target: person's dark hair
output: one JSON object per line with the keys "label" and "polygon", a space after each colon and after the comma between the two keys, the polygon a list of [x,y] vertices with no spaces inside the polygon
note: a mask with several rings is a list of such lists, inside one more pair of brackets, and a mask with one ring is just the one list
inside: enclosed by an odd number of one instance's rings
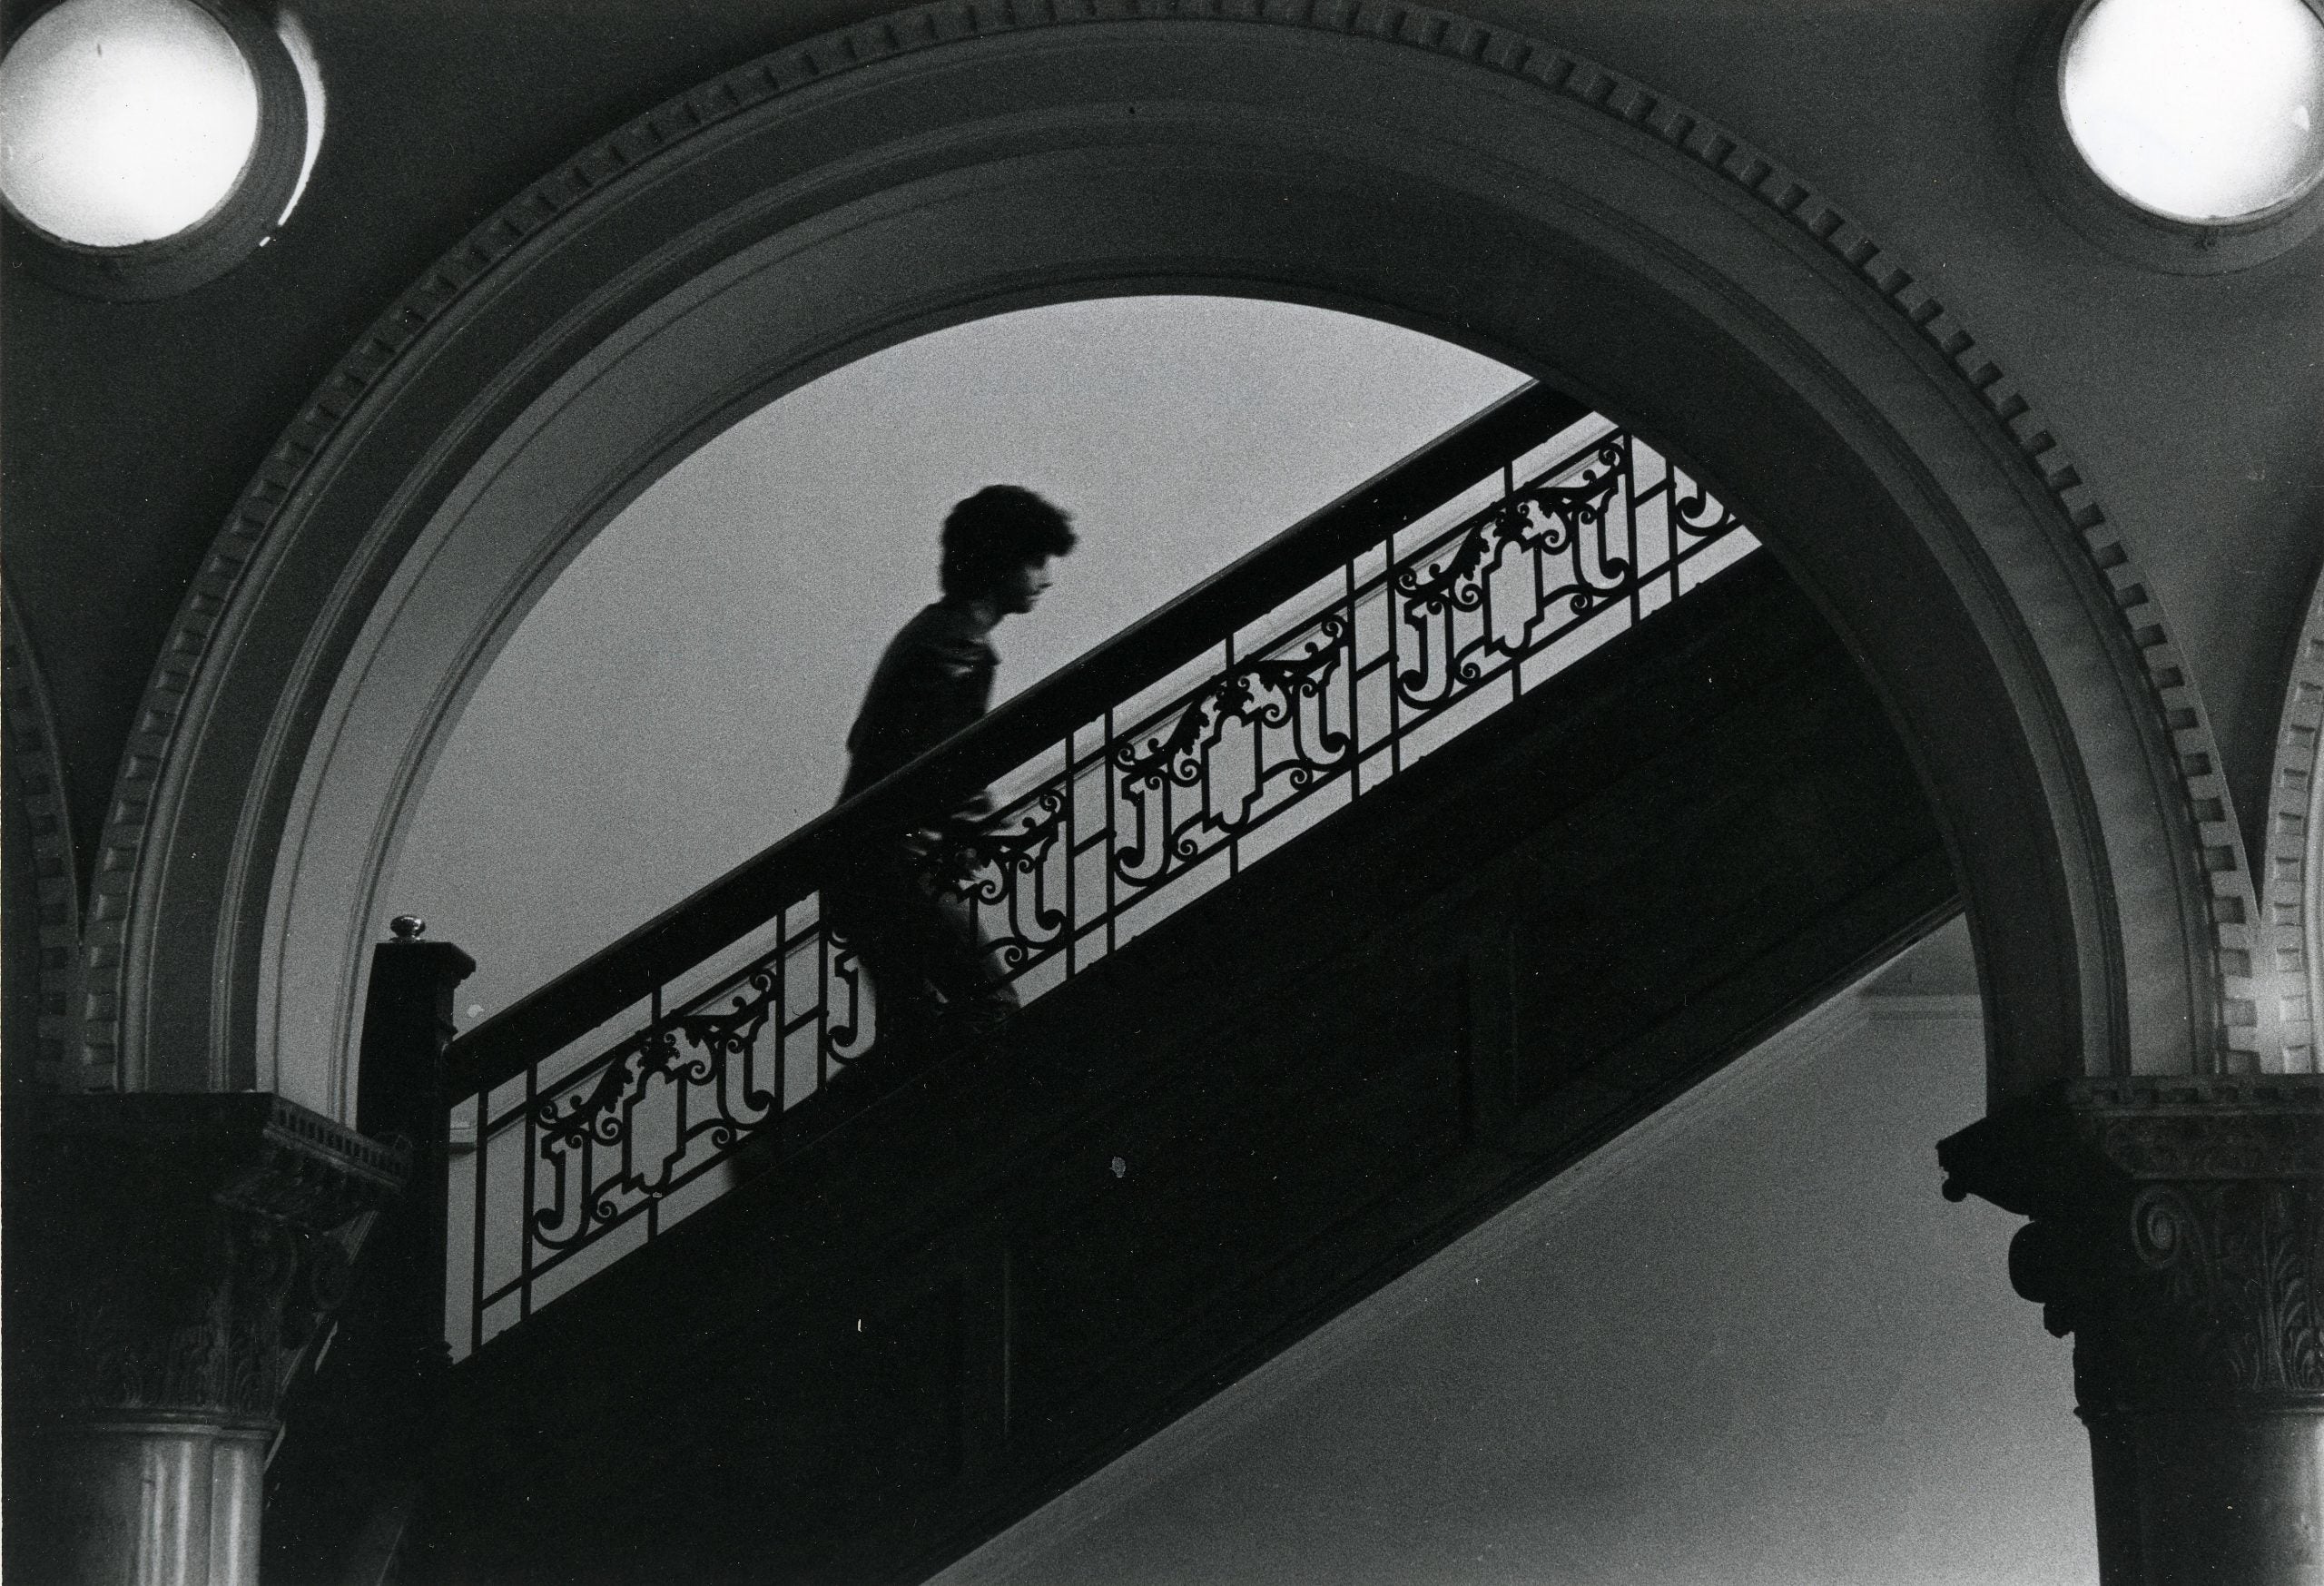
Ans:
{"label": "person's dark hair", "polygon": [[1077,542],[1068,514],[1032,491],[1019,486],[997,485],[984,488],[956,503],[945,518],[940,539],[940,586],[947,599],[972,599],[994,589],[1003,576],[1018,566],[1068,553]]}

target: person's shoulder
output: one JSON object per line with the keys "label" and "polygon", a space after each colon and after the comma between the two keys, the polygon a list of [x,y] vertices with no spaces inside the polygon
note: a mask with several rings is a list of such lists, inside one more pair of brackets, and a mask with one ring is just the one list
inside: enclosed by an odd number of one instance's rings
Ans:
{"label": "person's shoulder", "polygon": [[924,638],[934,638],[960,631],[965,624],[965,615],[940,601],[926,605],[908,619],[900,631],[901,635]]}
{"label": "person's shoulder", "polygon": [[995,654],[983,628],[971,615],[940,601],[924,608],[908,623],[901,636],[909,636],[917,647],[922,647],[950,664],[969,665],[990,660]]}
{"label": "person's shoulder", "polygon": [[893,662],[953,644],[957,625],[956,616],[937,604],[923,607],[909,618],[896,631],[886,647],[886,657]]}

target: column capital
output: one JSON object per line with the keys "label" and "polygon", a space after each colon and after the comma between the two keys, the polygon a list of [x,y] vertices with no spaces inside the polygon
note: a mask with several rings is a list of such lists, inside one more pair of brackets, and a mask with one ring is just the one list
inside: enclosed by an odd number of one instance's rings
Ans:
{"label": "column capital", "polygon": [[274,1419],[282,1390],[346,1288],[357,1253],[375,1215],[399,1190],[409,1157],[274,1095],[252,1093],[46,1096],[28,1098],[18,1140],[26,1158],[12,1177],[10,1286],[25,1304],[10,1312],[25,1328],[18,1382],[39,1418],[166,1413],[265,1423]]}
{"label": "column capital", "polygon": [[2125,1079],[2071,1081],[2011,1103],[1938,1145],[1948,1198],[1975,1194],[2031,1219],[2012,1240],[2008,1270],[2016,1291],[2041,1305],[2050,1332],[2073,1335],[2077,1409],[2091,1435],[2101,1577],[2107,1586],[2184,1586],[2232,1580],[2241,1586],[2324,1586],[2324,1076]]}
{"label": "column capital", "polygon": [[2043,1306],[2044,1324],[2054,1335],[2074,1335],[2077,1400],[2084,1417],[2126,1409],[2220,1408],[2229,1401],[2292,1409],[2324,1409],[2324,1076],[2143,1078],[2073,1081],[2011,1104],[1938,1145],[1948,1199],[1974,1194],[2033,1219],[2014,1238],[2008,1261],[2014,1287]]}

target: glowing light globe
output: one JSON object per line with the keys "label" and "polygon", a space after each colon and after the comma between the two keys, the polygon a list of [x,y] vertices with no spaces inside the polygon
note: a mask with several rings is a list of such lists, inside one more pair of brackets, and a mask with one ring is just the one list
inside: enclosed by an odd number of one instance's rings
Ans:
{"label": "glowing light globe", "polygon": [[2191,223],[2224,223],[2257,216],[2295,199],[2324,179],[2324,18],[2301,0],[2098,0],[2077,18],[2068,35],[2060,65],[2059,94],[2068,132],[2082,156],[2103,182],[2121,196],[2154,213]]}
{"label": "glowing light globe", "polygon": [[251,160],[260,127],[259,92],[255,74],[225,28],[192,0],[69,0],[31,24],[0,64],[0,195],[22,220],[55,237],[91,247],[117,248],[169,238],[200,223],[231,194]]}

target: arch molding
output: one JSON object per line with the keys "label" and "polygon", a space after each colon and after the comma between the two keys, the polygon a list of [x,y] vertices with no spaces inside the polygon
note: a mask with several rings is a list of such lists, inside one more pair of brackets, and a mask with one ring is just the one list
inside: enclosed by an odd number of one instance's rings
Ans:
{"label": "arch molding", "polygon": [[340,1105],[349,1010],[405,810],[464,694],[554,571],[627,499],[725,422],[825,369],[908,336],[998,310],[1121,291],[1246,292],[1373,314],[1463,343],[1562,386],[1652,437],[1744,513],[1812,594],[1883,693],[1949,839],[1979,950],[1996,1098],[2064,1075],[2280,1068],[2282,1032],[2252,992],[2254,894],[2200,697],[2132,557],[2033,401],[1911,269],[1798,175],[1678,103],[1550,44],[1437,9],[1364,4],[960,4],[911,8],[731,71],[603,140],[522,194],[419,281],[336,369],[252,482],[195,586],[130,750],[92,908],[99,1042],[117,1042],[134,1083],[176,1088],[272,1083],[315,1105]]}

